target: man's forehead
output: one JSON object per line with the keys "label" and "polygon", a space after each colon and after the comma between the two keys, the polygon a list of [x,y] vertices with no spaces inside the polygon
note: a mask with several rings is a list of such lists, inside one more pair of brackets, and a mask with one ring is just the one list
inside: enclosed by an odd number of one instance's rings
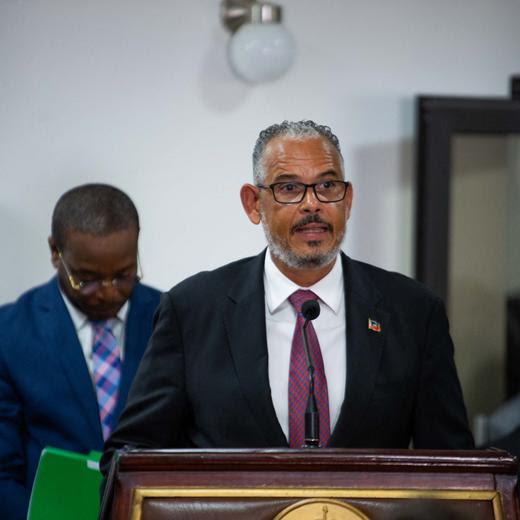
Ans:
{"label": "man's forehead", "polygon": [[132,254],[137,247],[138,233],[134,227],[130,227],[125,229],[115,231],[104,234],[96,234],[72,229],[67,233],[63,249],[67,254],[79,259],[86,257],[108,256],[113,255],[117,256],[121,255]]}
{"label": "man's forehead", "polygon": [[322,165],[325,169],[339,170],[337,174],[343,174],[343,168],[341,156],[333,144],[329,142],[327,138],[323,136],[306,136],[302,137],[280,136],[272,139],[266,146],[264,157],[264,165],[268,171],[273,168],[277,169],[281,167],[282,169],[301,166],[308,166],[312,165],[318,168]]}
{"label": "man's forehead", "polygon": [[337,152],[336,148],[329,141],[325,136],[319,135],[296,136],[286,135],[273,137],[266,145],[266,151],[275,152],[284,152],[287,148],[294,149],[300,149],[307,148],[310,146],[320,148],[325,152],[333,151]]}

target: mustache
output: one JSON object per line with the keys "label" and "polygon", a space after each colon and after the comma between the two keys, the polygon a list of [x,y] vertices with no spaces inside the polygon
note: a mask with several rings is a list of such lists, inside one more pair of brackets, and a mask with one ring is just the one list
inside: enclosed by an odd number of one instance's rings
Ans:
{"label": "mustache", "polygon": [[291,234],[297,232],[306,225],[311,224],[320,224],[326,226],[328,231],[332,232],[333,228],[331,224],[323,219],[317,214],[308,215],[300,220],[291,227]]}

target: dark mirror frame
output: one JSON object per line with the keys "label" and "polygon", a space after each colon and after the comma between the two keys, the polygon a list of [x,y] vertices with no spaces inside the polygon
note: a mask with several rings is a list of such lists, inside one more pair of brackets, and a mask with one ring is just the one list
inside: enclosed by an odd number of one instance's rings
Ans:
{"label": "dark mirror frame", "polygon": [[416,222],[416,278],[427,285],[446,302],[448,297],[448,275],[450,207],[451,155],[452,137],[461,134],[477,134],[503,135],[520,133],[520,75],[511,79],[511,98],[483,98],[418,96],[417,101],[417,169]]}

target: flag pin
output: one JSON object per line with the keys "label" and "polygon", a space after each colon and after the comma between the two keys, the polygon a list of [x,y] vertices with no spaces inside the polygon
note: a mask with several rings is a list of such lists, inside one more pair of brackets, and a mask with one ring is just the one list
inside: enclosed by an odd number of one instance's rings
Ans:
{"label": "flag pin", "polygon": [[381,327],[380,323],[370,318],[368,318],[368,329],[378,333],[381,332]]}

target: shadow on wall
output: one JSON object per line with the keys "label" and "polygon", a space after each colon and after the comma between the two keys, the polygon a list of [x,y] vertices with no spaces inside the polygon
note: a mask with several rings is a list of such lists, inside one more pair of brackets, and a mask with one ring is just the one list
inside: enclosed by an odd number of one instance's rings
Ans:
{"label": "shadow on wall", "polygon": [[[353,180],[354,197],[352,217],[348,232],[350,242],[356,244],[356,256],[360,259],[383,267],[413,275],[414,255],[414,190],[413,155],[414,151],[412,139],[404,139],[396,142],[378,143],[354,149],[350,158],[346,158],[347,178]],[[394,241],[394,236],[399,236],[399,241]]]}
{"label": "shadow on wall", "polygon": [[239,108],[246,100],[248,95],[251,90],[251,86],[247,85],[234,76],[227,59],[227,48],[230,36],[222,28],[215,28],[211,35],[210,42],[199,76],[199,87],[201,91],[201,96],[203,101],[209,109],[219,112],[228,112]]}

